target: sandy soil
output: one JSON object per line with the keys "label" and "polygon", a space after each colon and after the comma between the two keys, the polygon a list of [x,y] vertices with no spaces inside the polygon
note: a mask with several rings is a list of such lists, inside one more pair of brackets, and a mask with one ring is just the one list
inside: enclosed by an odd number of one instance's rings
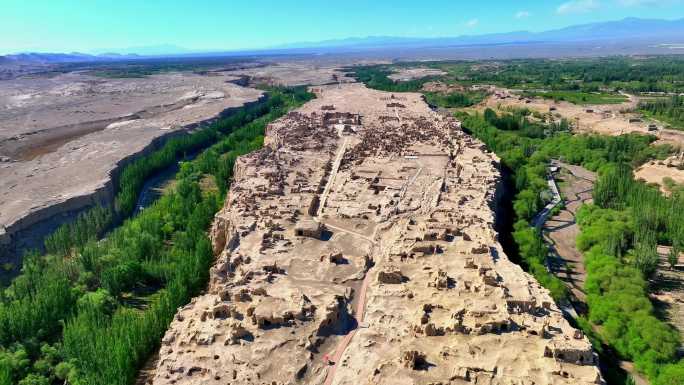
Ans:
{"label": "sandy soil", "polygon": [[391,80],[398,81],[408,81],[412,80],[419,79],[431,76],[440,76],[445,75],[448,73],[440,69],[426,68],[401,68],[394,73],[388,76]]}
{"label": "sandy soil", "polygon": [[128,117],[135,120],[137,114],[142,114],[146,111],[153,115],[176,108],[182,108],[194,99],[204,96],[205,99],[229,99],[231,87],[226,87],[225,83],[236,78],[231,76],[216,74],[220,76],[206,76],[189,73],[170,73],[150,76],[145,78],[107,79],[90,76],[77,72],[72,72],[49,78],[21,78],[0,82],[0,140],[12,139],[19,140],[45,130],[59,129],[65,126]]}
{"label": "sandy soil", "polygon": [[651,161],[643,165],[636,170],[635,171],[635,179],[642,179],[647,183],[653,183],[661,186],[661,191],[665,194],[671,194],[664,182],[664,178],[670,178],[678,185],[684,185],[684,169],[682,159],[682,154],[673,156],[663,161]]}
{"label": "sandy soil", "polygon": [[334,63],[319,63],[302,61],[300,62],[287,62],[273,63],[263,67],[232,71],[227,74],[236,75],[246,75],[252,77],[251,82],[257,84],[261,83],[273,85],[286,86],[309,85],[318,85],[342,82],[344,83],[356,81],[354,79],[345,77],[338,64]]}

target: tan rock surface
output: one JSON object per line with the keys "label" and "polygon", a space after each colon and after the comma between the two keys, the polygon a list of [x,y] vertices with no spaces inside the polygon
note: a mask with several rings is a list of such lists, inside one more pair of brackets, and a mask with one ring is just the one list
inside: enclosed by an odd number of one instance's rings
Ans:
{"label": "tan rock surface", "polygon": [[401,68],[394,73],[388,76],[389,79],[396,81],[409,81],[419,79],[426,77],[446,75],[448,73],[440,69],[428,68]]}
{"label": "tan rock surface", "polygon": [[244,69],[229,72],[229,74],[241,76],[249,76],[252,82],[256,84],[267,84],[281,86],[316,85],[327,84],[339,82],[354,82],[352,78],[346,77],[344,72],[340,70],[340,66],[346,61],[333,62],[319,61],[285,61],[274,62],[261,67]]}
{"label": "tan rock surface", "polygon": [[394,95],[354,85],[317,87],[318,98],[269,126],[265,148],[237,160],[233,185],[223,209],[217,216],[211,233],[218,259],[211,271],[208,292],[179,310],[164,338],[153,384],[488,384],[590,384],[601,380],[589,341],[567,323],[545,289],[504,255],[493,226],[499,179],[498,160],[482,144],[463,133],[458,122],[431,112],[419,94]]}

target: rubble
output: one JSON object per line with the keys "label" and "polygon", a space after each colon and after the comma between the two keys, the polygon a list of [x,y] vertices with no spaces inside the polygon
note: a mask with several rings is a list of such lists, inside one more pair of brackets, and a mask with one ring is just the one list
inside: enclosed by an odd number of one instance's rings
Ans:
{"label": "rubble", "polygon": [[400,270],[395,266],[385,266],[378,274],[377,280],[379,283],[390,284],[401,284],[405,278],[402,274]]}
{"label": "rubble", "polygon": [[497,239],[493,225],[500,178],[495,155],[483,151],[483,145],[461,131],[458,121],[433,113],[418,94],[393,94],[370,90],[359,84],[319,86],[318,98],[268,126],[264,148],[236,160],[234,180],[223,210],[216,215],[211,234],[218,260],[211,271],[208,292],[180,309],[164,338],[153,381],[154,385],[181,384],[400,384],[523,383],[548,384],[593,384],[602,382],[589,340],[570,326],[545,289],[518,266],[508,260]]}

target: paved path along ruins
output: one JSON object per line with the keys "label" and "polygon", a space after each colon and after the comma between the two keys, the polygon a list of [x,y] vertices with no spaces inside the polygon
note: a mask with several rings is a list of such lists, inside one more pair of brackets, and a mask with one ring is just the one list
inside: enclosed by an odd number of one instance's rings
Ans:
{"label": "paved path along ruins", "polygon": [[[547,291],[506,257],[493,226],[500,184],[497,158],[460,129],[459,121],[433,113],[419,94],[393,94],[367,89],[361,84],[316,87],[317,98],[268,126],[263,149],[237,159],[230,194],[214,222],[211,235],[217,259],[211,270],[208,291],[179,310],[163,340],[152,384],[384,385],[465,384],[593,384],[601,381],[589,340],[569,325]],[[326,354],[335,364],[331,365],[323,359]]]}

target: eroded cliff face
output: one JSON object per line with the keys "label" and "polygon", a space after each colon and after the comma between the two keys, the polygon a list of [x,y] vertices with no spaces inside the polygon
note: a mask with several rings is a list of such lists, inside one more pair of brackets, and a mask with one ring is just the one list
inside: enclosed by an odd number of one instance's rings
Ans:
{"label": "eroded cliff face", "polygon": [[[45,238],[63,223],[69,222],[80,213],[96,205],[111,206],[121,170],[133,161],[161,147],[170,138],[184,134],[249,106],[263,101],[266,97],[262,91],[227,83],[235,78],[231,76],[205,76],[177,73],[138,79],[105,79],[95,88],[87,82],[73,81],[87,75],[67,74],[46,84],[40,79],[24,79],[0,85],[0,106],[5,98],[10,104],[0,111],[0,119],[5,123],[0,129],[0,247],[0,264],[10,262],[16,267],[7,277],[17,274],[22,264],[22,256],[26,250],[41,249]],[[30,92],[26,103],[10,103],[17,92]]]}
{"label": "eroded cliff face", "polygon": [[210,272],[209,291],[179,310],[163,341],[153,383],[160,384],[581,384],[602,382],[589,341],[566,322],[546,290],[504,255],[493,229],[495,197],[499,180],[496,157],[484,151],[483,145],[463,133],[457,121],[434,114],[417,94],[394,95],[351,85],[316,88],[319,98],[268,126],[266,147],[237,161],[233,185],[223,210],[217,215],[211,234],[218,260]]}

